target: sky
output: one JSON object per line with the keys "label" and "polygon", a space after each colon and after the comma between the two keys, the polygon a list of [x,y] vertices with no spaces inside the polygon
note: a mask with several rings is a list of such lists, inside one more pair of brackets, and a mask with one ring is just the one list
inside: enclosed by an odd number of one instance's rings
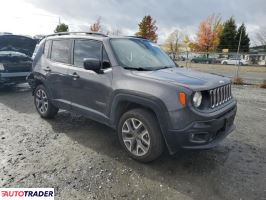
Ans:
{"label": "sky", "polygon": [[11,32],[17,34],[29,35],[46,34],[52,33],[59,22],[59,17],[61,22],[69,25],[71,31],[89,31],[89,26],[97,20],[100,16],[104,32],[117,29],[121,30],[123,35],[134,35],[138,28],[139,21],[146,15],[151,15],[156,21],[158,27],[159,43],[162,43],[172,31],[178,30],[185,35],[187,34],[191,39],[195,39],[199,24],[203,20],[208,16],[212,14],[220,14],[223,22],[233,15],[237,24],[245,23],[253,46],[256,42],[254,37],[261,27],[265,26],[266,16],[266,0],[162,0],[95,0],[1,0],[0,13],[0,32]]}

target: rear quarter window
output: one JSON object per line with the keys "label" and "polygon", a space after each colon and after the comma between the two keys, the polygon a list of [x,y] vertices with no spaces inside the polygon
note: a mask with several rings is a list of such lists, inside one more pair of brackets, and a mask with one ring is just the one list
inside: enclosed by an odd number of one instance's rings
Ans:
{"label": "rear quarter window", "polygon": [[49,51],[52,41],[51,40],[47,40],[45,43],[44,49],[44,53],[45,57],[48,57]]}

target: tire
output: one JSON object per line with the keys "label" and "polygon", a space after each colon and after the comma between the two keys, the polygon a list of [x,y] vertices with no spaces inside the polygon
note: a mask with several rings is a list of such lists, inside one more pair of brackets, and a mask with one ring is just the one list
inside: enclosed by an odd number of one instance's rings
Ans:
{"label": "tire", "polygon": [[120,143],[130,156],[134,159],[144,163],[152,161],[159,157],[162,153],[164,149],[164,142],[160,128],[157,120],[155,116],[150,112],[144,109],[133,109],[123,114],[119,121],[118,128],[117,130]]}
{"label": "tire", "polygon": [[243,66],[243,63],[241,62],[238,64],[241,66]]}
{"label": "tire", "polygon": [[38,85],[34,92],[34,102],[36,109],[42,118],[48,118],[46,119],[52,118],[57,114],[59,109],[52,104],[50,98],[50,96],[47,90],[43,85]]}
{"label": "tire", "polygon": [[227,62],[223,62],[223,65],[227,65]]}

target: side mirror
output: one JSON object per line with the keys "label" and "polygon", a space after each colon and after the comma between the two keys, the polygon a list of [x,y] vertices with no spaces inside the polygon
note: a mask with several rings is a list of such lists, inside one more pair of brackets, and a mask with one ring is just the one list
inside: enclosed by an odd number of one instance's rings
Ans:
{"label": "side mirror", "polygon": [[94,72],[99,73],[101,70],[101,63],[99,59],[91,58],[85,58],[83,61],[84,69],[89,70],[96,71]]}

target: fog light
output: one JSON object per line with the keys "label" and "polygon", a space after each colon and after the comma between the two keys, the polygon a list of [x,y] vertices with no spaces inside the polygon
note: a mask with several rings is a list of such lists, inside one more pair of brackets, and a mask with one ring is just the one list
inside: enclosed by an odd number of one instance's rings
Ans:
{"label": "fog light", "polygon": [[209,138],[209,134],[207,133],[192,133],[191,138],[191,142],[198,143],[203,143],[207,142]]}

